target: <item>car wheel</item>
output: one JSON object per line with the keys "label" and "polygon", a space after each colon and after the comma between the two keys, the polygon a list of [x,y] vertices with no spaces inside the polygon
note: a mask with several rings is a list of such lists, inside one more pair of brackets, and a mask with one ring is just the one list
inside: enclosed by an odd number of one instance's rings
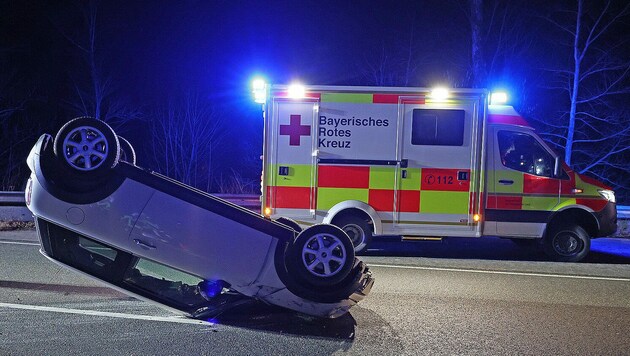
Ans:
{"label": "car wheel", "polygon": [[111,127],[104,122],[90,117],[81,117],[72,120],[65,124],[59,131],[54,140],[54,151],[62,166],[74,173],[84,176],[98,176],[106,172],[115,167],[119,160],[120,148],[118,139]]}
{"label": "car wheel", "polygon": [[120,136],[117,136],[119,142],[120,148],[120,155],[119,159],[120,161],[124,161],[133,165],[137,164],[136,163],[136,155],[135,151],[133,147],[129,142],[129,141],[124,138]]}
{"label": "car wheel", "polygon": [[361,254],[366,251],[372,239],[372,230],[368,224],[367,221],[358,216],[345,216],[334,221],[334,225],[340,227],[349,237],[354,247],[354,251],[356,255]]}
{"label": "car wheel", "polygon": [[297,232],[298,233],[300,233],[302,230],[301,226],[296,222],[293,220],[289,218],[283,217],[281,217],[275,220],[275,221],[282,224],[287,226],[291,228]]}
{"label": "car wheel", "polygon": [[296,238],[293,244],[289,246],[286,257],[287,272],[295,276],[297,280],[302,280],[312,286],[332,286],[347,277],[353,266],[355,256],[352,243],[347,235],[341,229],[332,225],[322,224],[312,226],[302,231]]}
{"label": "car wheel", "polygon": [[587,232],[581,226],[575,225],[561,225],[555,228],[552,227],[543,242],[544,251],[548,256],[557,261],[572,262],[576,262],[581,260],[590,252],[590,238]]}

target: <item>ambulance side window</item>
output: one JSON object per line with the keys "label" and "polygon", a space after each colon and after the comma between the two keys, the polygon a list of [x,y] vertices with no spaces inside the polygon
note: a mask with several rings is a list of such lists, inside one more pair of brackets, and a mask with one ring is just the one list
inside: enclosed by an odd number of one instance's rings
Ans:
{"label": "ambulance side window", "polygon": [[523,133],[508,131],[498,131],[498,141],[501,160],[503,165],[508,168],[527,173],[545,177],[553,177],[555,161],[553,156],[533,137],[527,134]]}
{"label": "ambulance side window", "polygon": [[465,115],[464,110],[430,109],[414,109],[412,120],[412,131],[411,135],[412,145],[426,145],[449,146],[463,146],[464,140],[464,129]]}

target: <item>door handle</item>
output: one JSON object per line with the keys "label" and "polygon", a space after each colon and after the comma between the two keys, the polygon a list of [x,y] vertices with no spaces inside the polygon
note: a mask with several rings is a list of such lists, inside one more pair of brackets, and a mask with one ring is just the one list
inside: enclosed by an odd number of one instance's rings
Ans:
{"label": "door handle", "polygon": [[138,239],[134,239],[134,242],[139,246],[145,249],[149,250],[156,249],[156,246],[151,245],[142,241]]}
{"label": "door handle", "polygon": [[511,185],[515,182],[512,180],[499,180],[499,183],[503,185]]}

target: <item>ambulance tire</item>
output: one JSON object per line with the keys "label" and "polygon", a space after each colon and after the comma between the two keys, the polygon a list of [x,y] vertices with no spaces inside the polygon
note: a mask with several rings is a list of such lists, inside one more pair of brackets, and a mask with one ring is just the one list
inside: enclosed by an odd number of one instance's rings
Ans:
{"label": "ambulance tire", "polygon": [[286,258],[286,271],[305,287],[330,287],[336,285],[347,277],[353,267],[355,255],[352,243],[347,235],[336,226],[327,224],[312,225],[301,232],[287,249]]}
{"label": "ambulance tire", "polygon": [[590,251],[591,240],[589,235],[581,226],[574,224],[565,224],[553,227],[549,230],[543,242],[543,248],[545,253],[551,258],[556,261],[565,262],[577,262],[583,259]]}
{"label": "ambulance tire", "polygon": [[367,221],[358,216],[348,215],[335,220],[333,223],[344,231],[350,238],[354,247],[354,251],[356,255],[360,255],[367,251],[367,249],[372,240],[372,230]]}
{"label": "ambulance tire", "polygon": [[103,121],[90,117],[79,117],[68,122],[58,132],[54,140],[54,152],[59,162],[60,168],[67,173],[69,180],[81,181],[85,182],[105,176],[118,164],[120,153],[120,145],[117,136],[111,127]]}
{"label": "ambulance tire", "polygon": [[119,160],[124,161],[133,165],[136,165],[136,155],[135,151],[133,147],[129,142],[129,141],[124,138],[120,136],[118,136],[119,143],[120,147],[120,156]]}

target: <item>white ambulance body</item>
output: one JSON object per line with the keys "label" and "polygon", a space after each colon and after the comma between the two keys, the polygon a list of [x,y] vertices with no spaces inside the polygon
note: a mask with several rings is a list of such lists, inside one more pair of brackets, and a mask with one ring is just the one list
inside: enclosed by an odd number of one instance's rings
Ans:
{"label": "white ambulance body", "polygon": [[425,88],[393,88],[320,86],[298,87],[272,85],[265,87],[262,209],[266,215],[289,217],[304,226],[325,222],[340,226],[353,240],[357,252],[364,252],[374,235],[395,235],[409,238],[440,237],[476,237],[494,235],[533,241],[543,241],[546,251],[557,260],[580,260],[589,252],[590,237],[609,235],[616,227],[616,211],[613,192],[601,183],[571,171],[512,107],[490,105],[487,90],[454,89],[449,92],[434,92]]}

